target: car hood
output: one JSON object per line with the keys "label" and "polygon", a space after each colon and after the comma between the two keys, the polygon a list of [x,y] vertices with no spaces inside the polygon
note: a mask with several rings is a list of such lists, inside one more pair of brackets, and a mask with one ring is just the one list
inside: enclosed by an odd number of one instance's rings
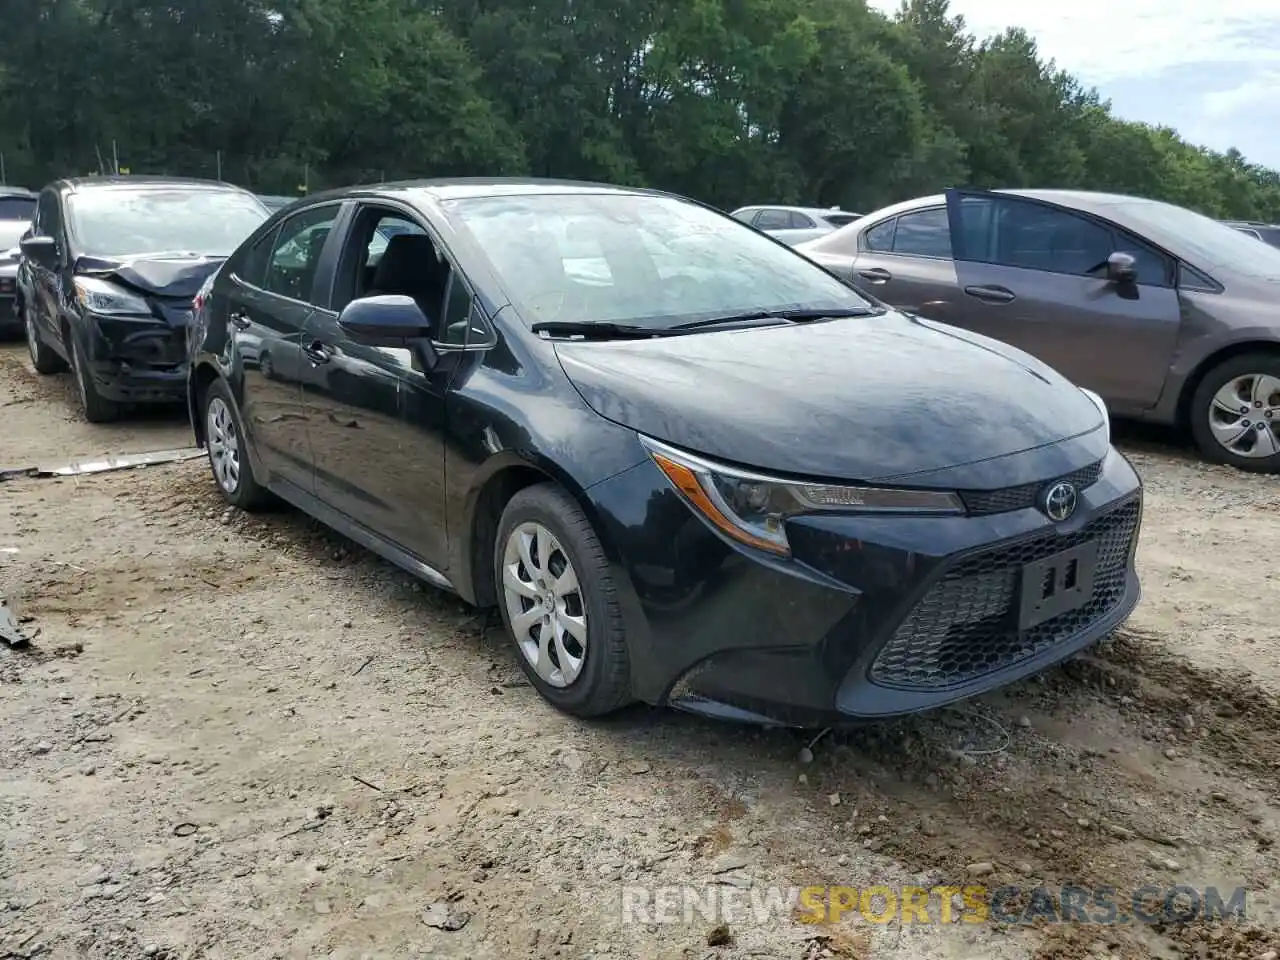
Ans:
{"label": "car hood", "polygon": [[225,257],[183,256],[161,254],[117,259],[82,256],[75,263],[76,274],[95,276],[113,280],[152,296],[190,299],[198,292],[204,281],[223,264]]}
{"label": "car hood", "polygon": [[980,335],[893,312],[881,316],[796,325],[761,327],[643,340],[556,342],[556,350],[565,373],[591,408],[605,418],[694,452],[756,469],[817,478],[876,481],[905,478],[1017,454],[1094,431],[1103,425],[1102,415],[1089,398],[1067,380],[1027,354]]}

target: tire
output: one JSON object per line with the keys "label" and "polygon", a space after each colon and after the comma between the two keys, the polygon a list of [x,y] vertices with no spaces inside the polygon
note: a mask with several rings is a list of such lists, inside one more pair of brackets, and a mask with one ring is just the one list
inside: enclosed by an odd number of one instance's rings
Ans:
{"label": "tire", "polygon": [[[1228,359],[1210,370],[1201,381],[1192,398],[1189,415],[1191,433],[1197,445],[1207,459],[1251,472],[1280,473],[1280,356],[1268,353],[1251,353]],[[1232,424],[1233,413],[1237,418],[1234,425],[1242,430],[1246,420],[1254,430],[1253,447],[1232,449],[1220,442],[1211,424]],[[1237,406],[1230,414],[1216,400],[1220,393],[1234,395]],[[1264,455],[1248,455],[1264,440],[1268,445],[1262,449],[1278,451]],[[1261,385],[1267,396],[1248,396],[1261,378],[1266,378]],[[1256,427],[1260,421],[1265,427],[1261,437]]]}
{"label": "tire", "polygon": [[[544,698],[561,711],[583,718],[603,716],[632,703],[628,652],[617,593],[602,546],[587,517],[573,498],[555,484],[543,483],[522,489],[509,501],[501,517],[494,547],[494,570],[500,611],[519,663],[531,683]],[[538,579],[520,558],[519,542],[538,529],[555,541],[554,547],[529,549],[535,565],[556,578],[563,573],[565,560],[576,574],[577,590],[551,599],[555,620],[548,628],[552,615],[545,615],[540,626],[535,619],[520,637],[512,621],[527,601],[530,613],[538,609],[538,600],[511,592],[503,576],[515,561],[514,577],[521,581]],[[566,677],[563,661],[557,671],[549,653],[545,661],[553,669],[540,671],[531,660],[547,630],[558,624],[574,622],[578,612],[585,613],[585,646],[563,629],[559,631],[564,638],[555,656],[572,666],[575,659],[581,664],[572,676]],[[547,645],[552,652],[557,649],[552,639]],[[537,535],[538,547],[545,537]]]}
{"label": "tire", "polygon": [[87,422],[98,424],[113,422],[119,418],[121,408],[119,404],[101,396],[93,382],[83,355],[83,351],[74,333],[69,331],[67,339],[71,354],[71,367],[77,385],[80,401]]}
{"label": "tire", "polygon": [[41,339],[29,304],[24,303],[21,312],[27,344],[33,367],[40,375],[51,375],[67,370],[67,363]]}
{"label": "tire", "polygon": [[269,491],[254,479],[248,455],[247,442],[237,406],[224,380],[216,379],[208,386],[200,399],[200,414],[203,419],[205,442],[212,475],[219,492],[229,504],[247,512],[256,512],[267,507],[273,499]]}

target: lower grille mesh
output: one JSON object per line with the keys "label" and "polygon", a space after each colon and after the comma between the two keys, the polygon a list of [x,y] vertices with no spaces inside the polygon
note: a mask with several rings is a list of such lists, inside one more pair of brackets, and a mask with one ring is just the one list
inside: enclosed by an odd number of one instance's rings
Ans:
{"label": "lower grille mesh", "polygon": [[[1075,534],[1041,536],[969,556],[962,560],[932,587],[895,632],[871,666],[870,678],[878,684],[905,689],[928,690],[960,685],[1025,660],[1066,641],[1109,613],[1124,595],[1128,554],[1140,519],[1140,501],[1133,500],[1096,519]],[[1093,595],[1083,606],[1050,619],[1020,634],[1016,628],[1019,577],[1023,566],[1094,539],[1099,545]]]}

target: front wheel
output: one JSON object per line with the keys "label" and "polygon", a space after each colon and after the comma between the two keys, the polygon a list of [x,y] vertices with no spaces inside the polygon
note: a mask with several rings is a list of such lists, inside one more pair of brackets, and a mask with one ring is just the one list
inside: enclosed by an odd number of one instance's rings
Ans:
{"label": "front wheel", "polygon": [[546,482],[520,490],[506,505],[495,542],[494,566],[503,620],[513,640],[522,669],[538,692],[558,709],[582,717],[602,716],[631,702],[628,654],[616,592],[605,553],[587,517],[573,498],[557,486]]}
{"label": "front wheel", "polygon": [[101,395],[95,385],[82,349],[74,333],[69,332],[67,337],[71,356],[72,371],[76,383],[79,399],[87,422],[98,424],[113,422],[119,418],[120,412],[119,404]]}
{"label": "front wheel", "polygon": [[248,512],[260,510],[271,500],[269,492],[255,480],[248,459],[246,441],[235,402],[224,380],[218,379],[209,385],[203,396],[203,415],[205,441],[212,474],[223,498],[230,504]]}
{"label": "front wheel", "polygon": [[1191,403],[1190,426],[1195,441],[1207,458],[1253,472],[1280,473],[1280,356],[1264,353],[1252,353],[1226,360],[1208,372],[1197,388]]}

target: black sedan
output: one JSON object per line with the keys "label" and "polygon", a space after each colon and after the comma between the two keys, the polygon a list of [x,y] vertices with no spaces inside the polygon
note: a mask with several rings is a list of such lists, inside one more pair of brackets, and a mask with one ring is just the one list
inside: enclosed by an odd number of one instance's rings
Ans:
{"label": "black sedan", "polygon": [[498,605],[524,672],[555,707],[588,717],[640,699],[723,717],[801,725],[913,712],[972,695],[1043,669],[1101,638],[1125,619],[1140,598],[1133,560],[1142,507],[1140,480],[1113,446],[1103,403],[1028,355],[984,337],[897,313],[868,298],[785,246],[704,205],[658,192],[554,181],[457,180],[389,184],[324,193],[273,217],[202,288],[191,327],[189,397],[195,429],[224,498],[249,510],[278,495],[411,572],[480,606]]}
{"label": "black sedan", "polygon": [[268,211],[251,193],[220,182],[138,177],[94,177],[53,182],[40,193],[33,223],[20,244],[28,286],[19,305],[34,369],[48,375],[71,367],[85,417],[90,422],[114,421],[126,403],[181,402],[185,396],[185,329],[194,293],[235,247],[268,217]]}

